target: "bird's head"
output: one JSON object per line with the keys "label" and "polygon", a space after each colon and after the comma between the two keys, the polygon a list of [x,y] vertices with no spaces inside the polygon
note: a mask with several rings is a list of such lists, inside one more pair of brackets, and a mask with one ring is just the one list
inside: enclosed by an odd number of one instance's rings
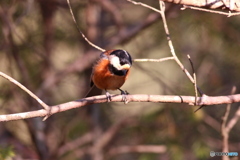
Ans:
{"label": "bird's head", "polygon": [[110,66],[109,67],[110,71],[114,74],[120,76],[125,76],[128,72],[132,64],[132,59],[130,55],[127,51],[123,50],[113,50],[109,55]]}

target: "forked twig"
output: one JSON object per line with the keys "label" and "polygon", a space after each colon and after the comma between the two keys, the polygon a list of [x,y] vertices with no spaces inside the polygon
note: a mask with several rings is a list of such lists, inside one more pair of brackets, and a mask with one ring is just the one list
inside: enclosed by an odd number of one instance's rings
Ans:
{"label": "forked twig", "polygon": [[[160,8],[160,10],[157,9],[146,4],[139,2],[138,2],[131,0],[126,0],[136,5],[140,5],[144,7],[148,8],[156,12],[160,13],[164,26],[165,32],[167,36],[167,39],[171,54],[172,54],[172,57],[167,57],[166,60],[173,59],[174,59],[179,66],[183,71],[192,83],[195,84],[196,81],[195,80],[194,76],[191,76],[191,75],[188,71],[183,65],[176,55],[173,45],[172,41],[171,40],[169,30],[168,28],[166,19],[165,14],[165,4],[164,2],[159,0]],[[165,61],[165,58],[164,60],[146,59],[141,60],[139,59],[134,60],[137,62],[158,62]],[[201,95],[204,95],[202,91],[196,86],[196,87],[198,91]]]}
{"label": "forked twig", "polygon": [[191,65],[193,74],[194,82],[195,98],[195,106],[197,103],[198,92],[197,87],[197,83],[195,70],[193,65],[193,61],[192,63],[191,58],[189,54],[187,55]]}
{"label": "forked twig", "polygon": [[[223,139],[223,145],[222,152],[229,152],[229,144],[228,146],[229,133],[231,129],[231,127],[229,130],[228,126],[229,128],[229,122],[227,125],[227,121],[229,116],[231,105],[232,104],[228,104],[226,108],[226,110],[224,116],[222,118],[222,122],[221,131]],[[233,86],[231,93],[232,96],[236,91],[236,86]],[[229,158],[224,156],[223,159],[225,160],[229,160]],[[238,111],[237,111],[235,115],[239,114],[238,113]],[[231,120],[235,118],[235,116],[231,119]]]}
{"label": "forked twig", "polygon": [[240,116],[240,107],[239,105],[238,109],[232,119],[230,120],[229,121],[226,127],[226,130],[229,132],[237,122]]}
{"label": "forked twig", "polygon": [[212,10],[203,8],[196,7],[185,5],[180,9],[183,10],[187,8],[195,10],[207,12],[212,13],[220,14],[225,15],[229,17],[233,16],[240,15],[240,13],[239,12],[233,13],[229,11],[230,12],[225,12]]}
{"label": "forked twig", "polygon": [[[170,34],[167,23],[165,15],[165,4],[164,2],[159,0],[160,8],[160,12],[162,19],[166,35],[167,35],[167,39],[170,50],[170,51],[176,62],[183,71],[187,76],[189,79],[193,84],[195,83],[194,79],[190,74],[186,68],[185,68],[176,55],[173,45],[172,40],[171,42]],[[203,93],[197,86],[197,89],[202,96],[203,94]]]}
{"label": "forked twig", "polygon": [[71,5],[69,0],[67,0],[67,1],[71,15],[74,22],[78,30],[84,39],[85,40],[89,43],[88,44],[97,49],[103,52],[106,51],[106,50],[94,44],[89,40],[88,39],[81,30],[79,26],[76,21],[75,17],[73,13]]}

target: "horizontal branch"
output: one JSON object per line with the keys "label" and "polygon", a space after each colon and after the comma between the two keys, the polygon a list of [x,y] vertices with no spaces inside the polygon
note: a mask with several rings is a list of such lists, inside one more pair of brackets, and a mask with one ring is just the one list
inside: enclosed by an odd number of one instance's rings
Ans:
{"label": "horizontal branch", "polygon": [[154,59],[134,59],[134,62],[161,62],[170,60],[174,60],[176,58],[172,57],[164,57],[166,58]]}
{"label": "horizontal branch", "polygon": [[204,0],[161,0],[163,1],[172,3],[185,5],[190,6],[201,7],[213,9],[228,9],[232,11],[236,11],[239,12],[240,10],[239,1],[229,0],[231,1],[226,1],[226,2],[223,0],[206,0],[208,1]]}
{"label": "horizontal branch", "polygon": [[[41,109],[39,110],[20,113],[3,115],[0,115],[0,122],[7,121],[25,119],[37,117],[43,117],[53,115],[53,114],[69,110],[74,108],[78,108],[84,106],[97,103],[103,103],[107,102],[106,96],[104,95],[99,95],[101,96],[97,96],[85,98],[78,100],[65,103],[53,106],[51,106],[49,110]],[[129,102],[145,102],[166,103],[185,103],[190,105],[194,105],[195,103],[195,96],[188,96],[168,95],[125,95]],[[240,102],[240,94],[234,94],[236,95],[218,96],[209,96],[197,97],[197,101],[196,105],[205,105],[205,106],[209,105],[228,104],[233,103]],[[122,102],[122,96],[120,95],[111,95],[112,97],[112,102]]]}
{"label": "horizontal branch", "polygon": [[165,153],[167,151],[167,147],[163,145],[137,145],[135,146],[122,146],[112,147],[109,152],[109,155],[113,155],[127,153],[135,152],[140,153]]}

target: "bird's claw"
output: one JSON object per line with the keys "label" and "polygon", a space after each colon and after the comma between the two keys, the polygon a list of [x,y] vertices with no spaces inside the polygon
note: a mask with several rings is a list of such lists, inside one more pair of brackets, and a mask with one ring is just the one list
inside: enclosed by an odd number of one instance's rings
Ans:
{"label": "bird's claw", "polygon": [[129,102],[126,96],[126,95],[130,94],[126,91],[122,91],[124,90],[119,89],[121,92],[122,98],[122,102],[123,100],[124,104],[127,104]]}
{"label": "bird's claw", "polygon": [[111,96],[109,93],[109,92],[106,91],[107,102],[111,102],[112,101]]}

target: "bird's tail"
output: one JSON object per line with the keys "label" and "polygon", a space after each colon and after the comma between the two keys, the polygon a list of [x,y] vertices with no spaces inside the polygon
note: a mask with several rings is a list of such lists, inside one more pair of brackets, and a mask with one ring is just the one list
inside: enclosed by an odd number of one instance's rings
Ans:
{"label": "bird's tail", "polygon": [[102,92],[102,90],[101,90],[94,85],[89,89],[89,90],[85,96],[86,97],[84,98],[89,97],[97,95],[100,95]]}

